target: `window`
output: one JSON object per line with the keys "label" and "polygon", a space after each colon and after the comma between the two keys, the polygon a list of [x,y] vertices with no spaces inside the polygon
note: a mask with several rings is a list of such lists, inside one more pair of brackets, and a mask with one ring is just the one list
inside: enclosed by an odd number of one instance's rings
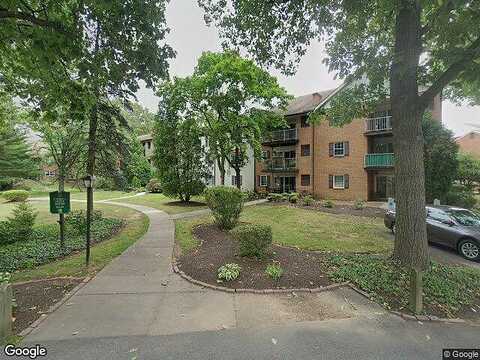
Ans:
{"label": "window", "polygon": [[151,142],[149,142],[151,141],[147,142],[147,148],[150,149],[151,149]]}
{"label": "window", "polygon": [[301,156],[310,156],[310,144],[304,144],[306,145],[301,145]]}
{"label": "window", "polygon": [[438,221],[443,223],[451,221],[451,219],[449,215],[443,211],[439,209],[433,208],[429,208],[428,213],[428,218],[432,219],[433,220]]}
{"label": "window", "polygon": [[301,186],[310,186],[310,175],[301,175]]}
{"label": "window", "polygon": [[[236,177],[236,175],[232,175],[232,186],[237,186]],[[243,181],[241,180],[243,180],[243,176],[241,174],[240,177],[240,183],[239,185],[241,186]]]}
{"label": "window", "polygon": [[350,175],[347,174],[343,175],[329,175],[329,188],[334,189],[348,189],[349,187],[349,176]]}
{"label": "window", "polygon": [[54,174],[56,174],[54,170],[46,170],[45,172],[45,176],[52,177],[56,175]]}
{"label": "window", "polygon": [[263,150],[262,153],[262,159],[265,160],[269,159],[270,157],[270,151],[266,150]]}
{"label": "window", "polygon": [[306,115],[302,115],[301,118],[301,126],[302,128],[306,128],[310,126],[310,124],[308,122],[308,116]]}
{"label": "window", "polygon": [[335,143],[330,143],[329,146],[329,156],[332,157],[339,157],[348,156],[349,154],[349,142],[337,142]]}
{"label": "window", "polygon": [[268,186],[268,176],[264,175],[261,175],[260,178],[260,186],[264,186],[264,187]]}

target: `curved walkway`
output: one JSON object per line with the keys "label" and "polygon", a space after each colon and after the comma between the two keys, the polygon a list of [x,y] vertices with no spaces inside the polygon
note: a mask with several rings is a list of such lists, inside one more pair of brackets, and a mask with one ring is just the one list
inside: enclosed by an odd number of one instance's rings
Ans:
{"label": "curved walkway", "polygon": [[[265,295],[218,292],[193,285],[172,272],[171,257],[174,244],[174,224],[169,215],[161,211],[143,206],[107,201],[111,205],[125,206],[142,212],[150,218],[150,226],[144,237],[109,264],[88,283],[50,315],[24,339],[24,343],[45,345],[49,353],[48,359],[137,359],[190,358],[252,359],[258,353],[263,355],[256,358],[272,358],[270,347],[275,345],[279,336],[291,350],[298,348],[299,353],[293,351],[288,358],[316,358],[321,347],[334,353],[351,346],[359,359],[372,359],[372,343],[385,354],[390,354],[392,346],[408,351],[413,347],[416,353],[421,352],[424,358],[437,358],[438,349],[442,348],[442,339],[448,339],[452,330],[449,326],[456,326],[459,346],[473,347],[477,337],[473,336],[473,329],[460,325],[442,325],[441,330],[436,324],[420,325],[414,322],[407,322],[385,311],[347,287],[316,294],[285,294]],[[301,345],[304,340],[303,334],[307,334],[312,341],[310,351]],[[428,344],[422,338],[430,338],[435,333],[439,337]],[[320,347],[320,337],[328,342]],[[409,338],[409,344],[397,339]],[[261,343],[255,341],[257,333]],[[225,354],[233,349],[235,353]],[[449,342],[452,346],[458,341]]]}

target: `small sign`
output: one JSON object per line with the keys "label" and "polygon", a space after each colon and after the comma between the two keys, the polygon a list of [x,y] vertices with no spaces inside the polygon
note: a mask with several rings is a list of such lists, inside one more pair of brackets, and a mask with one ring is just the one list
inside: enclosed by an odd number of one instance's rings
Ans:
{"label": "small sign", "polygon": [[49,193],[50,197],[50,212],[54,214],[62,214],[69,213],[70,211],[70,193],[68,192],[62,192],[54,191],[56,192],[51,192]]}
{"label": "small sign", "polygon": [[433,205],[436,206],[440,206],[441,204],[440,200],[438,199],[434,199]]}

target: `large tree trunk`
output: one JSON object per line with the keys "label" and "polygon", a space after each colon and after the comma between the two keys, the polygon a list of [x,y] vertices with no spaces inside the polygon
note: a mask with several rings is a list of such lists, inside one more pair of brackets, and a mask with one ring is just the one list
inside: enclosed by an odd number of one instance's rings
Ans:
{"label": "large tree trunk", "polygon": [[[95,170],[96,144],[96,140],[98,121],[98,114],[97,105],[95,105],[90,114],[89,125],[88,153],[87,160],[87,175],[94,176]],[[88,267],[90,260],[90,252],[91,234],[90,227],[93,210],[93,186],[87,188],[87,211],[86,215],[87,219],[86,240],[86,264]]]}
{"label": "large tree trunk", "polygon": [[424,109],[419,103],[417,75],[421,45],[420,7],[418,0],[404,0],[399,3],[400,8],[397,14],[396,25],[396,36],[394,56],[391,72],[390,90],[393,121],[393,128],[395,159],[396,224],[394,255],[402,264],[418,271],[426,268],[428,264],[428,249],[426,227],[425,196],[424,166],[423,155],[423,139],[421,121]]}
{"label": "large tree trunk", "polygon": [[[65,221],[64,214],[60,212],[59,216],[60,234],[59,233],[60,241],[60,247],[62,251],[62,253],[65,249]],[[59,182],[58,186],[58,190],[59,194],[64,192],[65,178],[65,172],[63,168],[61,167],[58,168],[59,172],[58,181]]]}
{"label": "large tree trunk", "polygon": [[236,187],[240,190],[241,188],[241,169],[239,168],[235,168]]}
{"label": "large tree trunk", "polygon": [[217,160],[218,167],[220,172],[220,183],[223,187],[225,184],[225,159],[220,157],[218,157]]}

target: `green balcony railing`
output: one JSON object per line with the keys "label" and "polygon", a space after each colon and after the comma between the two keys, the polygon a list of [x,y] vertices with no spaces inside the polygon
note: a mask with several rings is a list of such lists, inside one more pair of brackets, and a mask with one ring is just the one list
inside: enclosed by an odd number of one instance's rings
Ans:
{"label": "green balcony railing", "polygon": [[267,171],[272,172],[291,171],[295,171],[297,170],[296,163],[296,159],[294,158],[272,158],[274,159],[265,161],[265,165],[264,169]]}
{"label": "green balcony railing", "polygon": [[365,168],[382,168],[393,167],[394,165],[394,154],[392,153],[375,153],[371,154],[366,154],[365,157],[364,164]]}

